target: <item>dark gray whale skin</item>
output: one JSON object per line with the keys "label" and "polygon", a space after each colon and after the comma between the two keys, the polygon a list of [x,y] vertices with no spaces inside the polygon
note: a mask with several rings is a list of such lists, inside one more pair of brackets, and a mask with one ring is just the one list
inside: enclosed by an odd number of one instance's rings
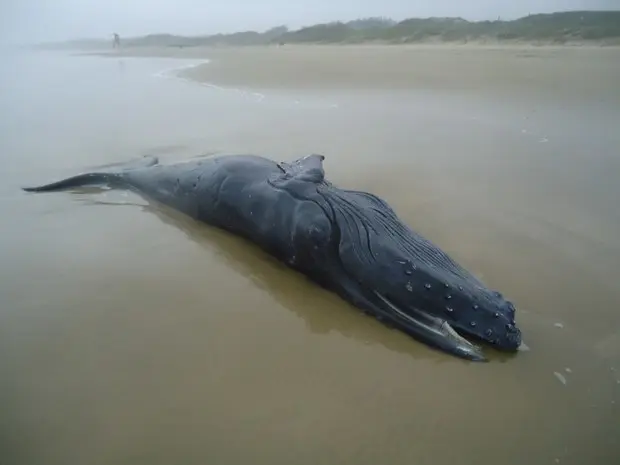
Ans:
{"label": "dark gray whale skin", "polygon": [[371,193],[337,188],[325,178],[322,155],[313,154],[289,163],[274,161],[257,155],[232,155],[211,157],[168,165],[159,164],[157,159],[144,159],[141,163],[121,169],[87,173],[42,186],[22,188],[29,192],[48,192],[95,185],[129,189],[186,214],[195,219],[246,238],[281,261],[365,312],[431,346],[456,356],[475,361],[487,360],[481,348],[464,338],[480,340],[501,351],[516,351],[521,343],[521,332],[515,322],[515,307],[498,292],[490,289],[436,246],[404,224],[386,202]]}

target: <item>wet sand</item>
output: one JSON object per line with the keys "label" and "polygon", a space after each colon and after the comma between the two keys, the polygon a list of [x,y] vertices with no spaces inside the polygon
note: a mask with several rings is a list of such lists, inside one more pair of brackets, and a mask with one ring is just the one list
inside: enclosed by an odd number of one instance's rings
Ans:
{"label": "wet sand", "polygon": [[[47,56],[13,66],[2,82],[12,91],[2,97],[12,116],[1,121],[0,213],[4,219],[0,247],[0,364],[1,445],[10,464],[189,463],[495,464],[614,463],[620,456],[620,310],[620,217],[617,212],[620,135],[615,127],[620,116],[618,50],[574,48],[286,47],[276,48],[125,52],[112,58]],[[437,352],[383,326],[270,259],[246,242],[120,192],[41,195],[19,193],[19,185],[42,182],[94,166],[155,152],[170,162],[203,153],[253,152],[284,160],[312,152],[325,153],[327,174],[336,184],[375,192],[391,203],[402,218],[514,301],[529,350],[511,358],[490,352],[490,364],[471,364]],[[212,61],[180,72],[187,82],[159,70],[196,65],[205,57]]]}
{"label": "wet sand", "polygon": [[[396,46],[376,45],[326,46],[318,45],[287,45],[279,47],[252,47],[136,48],[103,54],[108,55],[204,58],[211,60],[210,65],[192,69],[182,74],[195,79],[221,85],[250,88],[288,89],[439,89],[443,91],[463,92],[510,93],[535,95],[541,98],[553,90],[553,97],[578,97],[591,100],[614,98],[620,100],[616,78],[620,73],[620,47],[579,46],[487,45],[429,45]],[[587,78],[589,72],[594,73],[592,80]]]}

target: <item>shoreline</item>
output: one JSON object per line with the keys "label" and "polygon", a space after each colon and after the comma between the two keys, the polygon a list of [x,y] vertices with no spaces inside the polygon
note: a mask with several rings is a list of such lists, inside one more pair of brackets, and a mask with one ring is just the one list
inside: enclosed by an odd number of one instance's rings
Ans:
{"label": "shoreline", "polygon": [[286,43],[281,45],[271,44],[241,45],[230,45],[226,44],[216,45],[181,46],[160,45],[150,46],[123,46],[119,49],[111,49],[70,47],[54,49],[50,51],[65,51],[75,55],[108,56],[163,56],[167,57],[196,56],[204,56],[204,53],[216,51],[254,50],[293,49],[331,48],[350,49],[428,49],[441,50],[445,49],[504,50],[597,50],[620,49],[620,40],[611,42],[603,41],[577,41],[561,43],[549,41],[488,41],[473,40],[465,42],[449,41],[433,41],[402,43],[393,43],[377,41],[370,41],[355,43],[309,43]]}

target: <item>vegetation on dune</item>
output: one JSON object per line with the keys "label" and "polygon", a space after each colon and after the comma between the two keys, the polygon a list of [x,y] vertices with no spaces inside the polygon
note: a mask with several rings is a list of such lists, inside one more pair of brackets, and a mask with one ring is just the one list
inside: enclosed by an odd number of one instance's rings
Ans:
{"label": "vegetation on dune", "polygon": [[[509,21],[470,21],[460,18],[412,18],[398,22],[385,18],[367,18],[346,22],[339,21],[311,26],[292,31],[285,26],[279,26],[264,32],[251,31],[190,37],[167,34],[157,34],[123,39],[123,46],[136,47],[146,46],[169,47],[214,46],[223,45],[241,46],[302,43],[347,44],[372,42],[393,43],[453,42],[484,41],[511,41],[561,43],[590,41],[620,43],[620,11],[575,11],[532,15]],[[104,45],[102,40],[64,42],[63,46],[81,46],[92,47]]]}
{"label": "vegetation on dune", "polygon": [[312,26],[284,34],[278,40],[293,43],[299,42],[350,43],[376,41],[400,43],[438,41],[445,42],[463,42],[473,40],[490,40],[505,41],[509,40],[540,41],[563,43],[573,41],[616,39],[620,38],[620,11],[598,12],[577,11],[571,12],[532,15],[511,21],[468,21],[461,18],[414,18],[395,23],[383,22],[369,23],[368,27],[357,28],[348,23],[337,22]]}

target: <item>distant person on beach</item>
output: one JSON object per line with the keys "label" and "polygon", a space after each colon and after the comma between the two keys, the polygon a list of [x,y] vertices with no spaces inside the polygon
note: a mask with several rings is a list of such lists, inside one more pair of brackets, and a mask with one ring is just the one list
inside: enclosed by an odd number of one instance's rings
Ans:
{"label": "distant person on beach", "polygon": [[114,33],[113,36],[114,36],[113,43],[113,48],[120,48],[120,38],[118,34],[116,33]]}

